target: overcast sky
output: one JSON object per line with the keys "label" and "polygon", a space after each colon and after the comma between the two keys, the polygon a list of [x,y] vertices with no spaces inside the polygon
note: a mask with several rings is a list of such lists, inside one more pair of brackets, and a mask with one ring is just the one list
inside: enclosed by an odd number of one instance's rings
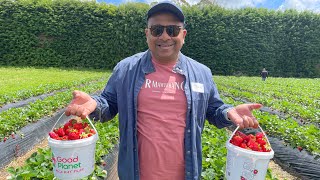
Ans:
{"label": "overcast sky", "polygon": [[[278,10],[293,9],[300,10],[298,11],[308,10],[319,13],[320,11],[320,0],[216,0],[219,5],[223,7],[229,8],[233,8],[254,7],[262,7],[270,9]],[[111,3],[116,5],[127,2],[142,2],[149,3],[157,0],[97,0],[97,2],[104,2]],[[188,3],[192,5],[197,3],[201,0],[186,0]],[[158,0],[158,2],[161,1],[163,0]]]}

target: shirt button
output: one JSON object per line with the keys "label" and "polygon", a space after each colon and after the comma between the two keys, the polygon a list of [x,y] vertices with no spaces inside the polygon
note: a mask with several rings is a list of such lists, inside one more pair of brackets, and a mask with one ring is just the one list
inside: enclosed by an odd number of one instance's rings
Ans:
{"label": "shirt button", "polygon": [[190,154],[190,151],[187,151],[187,154]]}
{"label": "shirt button", "polygon": [[190,172],[188,170],[187,175],[190,176]]}
{"label": "shirt button", "polygon": [[188,129],[187,132],[190,133],[191,131],[192,130]]}
{"label": "shirt button", "polygon": [[136,148],[132,149],[135,151],[136,151]]}

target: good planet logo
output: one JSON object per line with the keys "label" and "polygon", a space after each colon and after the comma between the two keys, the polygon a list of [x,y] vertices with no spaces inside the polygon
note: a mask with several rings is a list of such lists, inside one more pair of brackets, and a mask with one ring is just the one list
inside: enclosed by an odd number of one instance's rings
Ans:
{"label": "good planet logo", "polygon": [[79,157],[78,155],[74,157],[68,157],[54,156],[52,157],[52,161],[55,167],[56,172],[67,174],[71,173],[80,172],[84,170],[84,169],[81,162],[79,162]]}

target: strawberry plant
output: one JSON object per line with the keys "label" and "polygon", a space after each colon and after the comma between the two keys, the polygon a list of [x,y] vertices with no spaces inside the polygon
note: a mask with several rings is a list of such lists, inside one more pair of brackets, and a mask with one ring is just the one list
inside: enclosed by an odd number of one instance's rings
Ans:
{"label": "strawberry plant", "polygon": [[[2,140],[6,137],[10,136],[11,133],[17,131],[26,125],[31,122],[35,122],[44,116],[49,116],[59,109],[63,108],[71,101],[72,97],[72,90],[66,90],[68,91],[56,93],[54,96],[50,96],[42,100],[38,100],[32,103],[25,107],[17,108],[13,108],[6,111],[0,113],[0,122],[3,126],[0,126],[0,139]],[[106,82],[100,81],[89,85],[85,87],[80,88],[79,90],[89,93],[92,93],[104,87],[105,83]]]}
{"label": "strawberry plant", "polygon": [[[0,83],[0,107],[11,102],[15,102],[20,100],[47,93],[52,92],[56,90],[67,89],[101,79],[101,78],[110,75],[108,73],[85,71],[71,70],[73,69],[65,70],[53,68],[45,69],[28,68],[0,67],[0,72],[1,76]],[[77,75],[81,72],[81,78]]]}

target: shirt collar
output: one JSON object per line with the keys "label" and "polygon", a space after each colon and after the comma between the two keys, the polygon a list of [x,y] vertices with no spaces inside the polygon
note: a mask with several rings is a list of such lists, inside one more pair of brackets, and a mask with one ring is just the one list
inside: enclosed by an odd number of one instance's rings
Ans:
{"label": "shirt collar", "polygon": [[[142,71],[146,74],[148,74],[154,72],[155,70],[154,66],[151,59],[151,51],[148,49],[141,58],[142,66]],[[179,53],[178,62],[176,64],[173,68],[173,72],[185,75],[186,73],[186,61],[187,61],[185,56],[180,52]]]}

